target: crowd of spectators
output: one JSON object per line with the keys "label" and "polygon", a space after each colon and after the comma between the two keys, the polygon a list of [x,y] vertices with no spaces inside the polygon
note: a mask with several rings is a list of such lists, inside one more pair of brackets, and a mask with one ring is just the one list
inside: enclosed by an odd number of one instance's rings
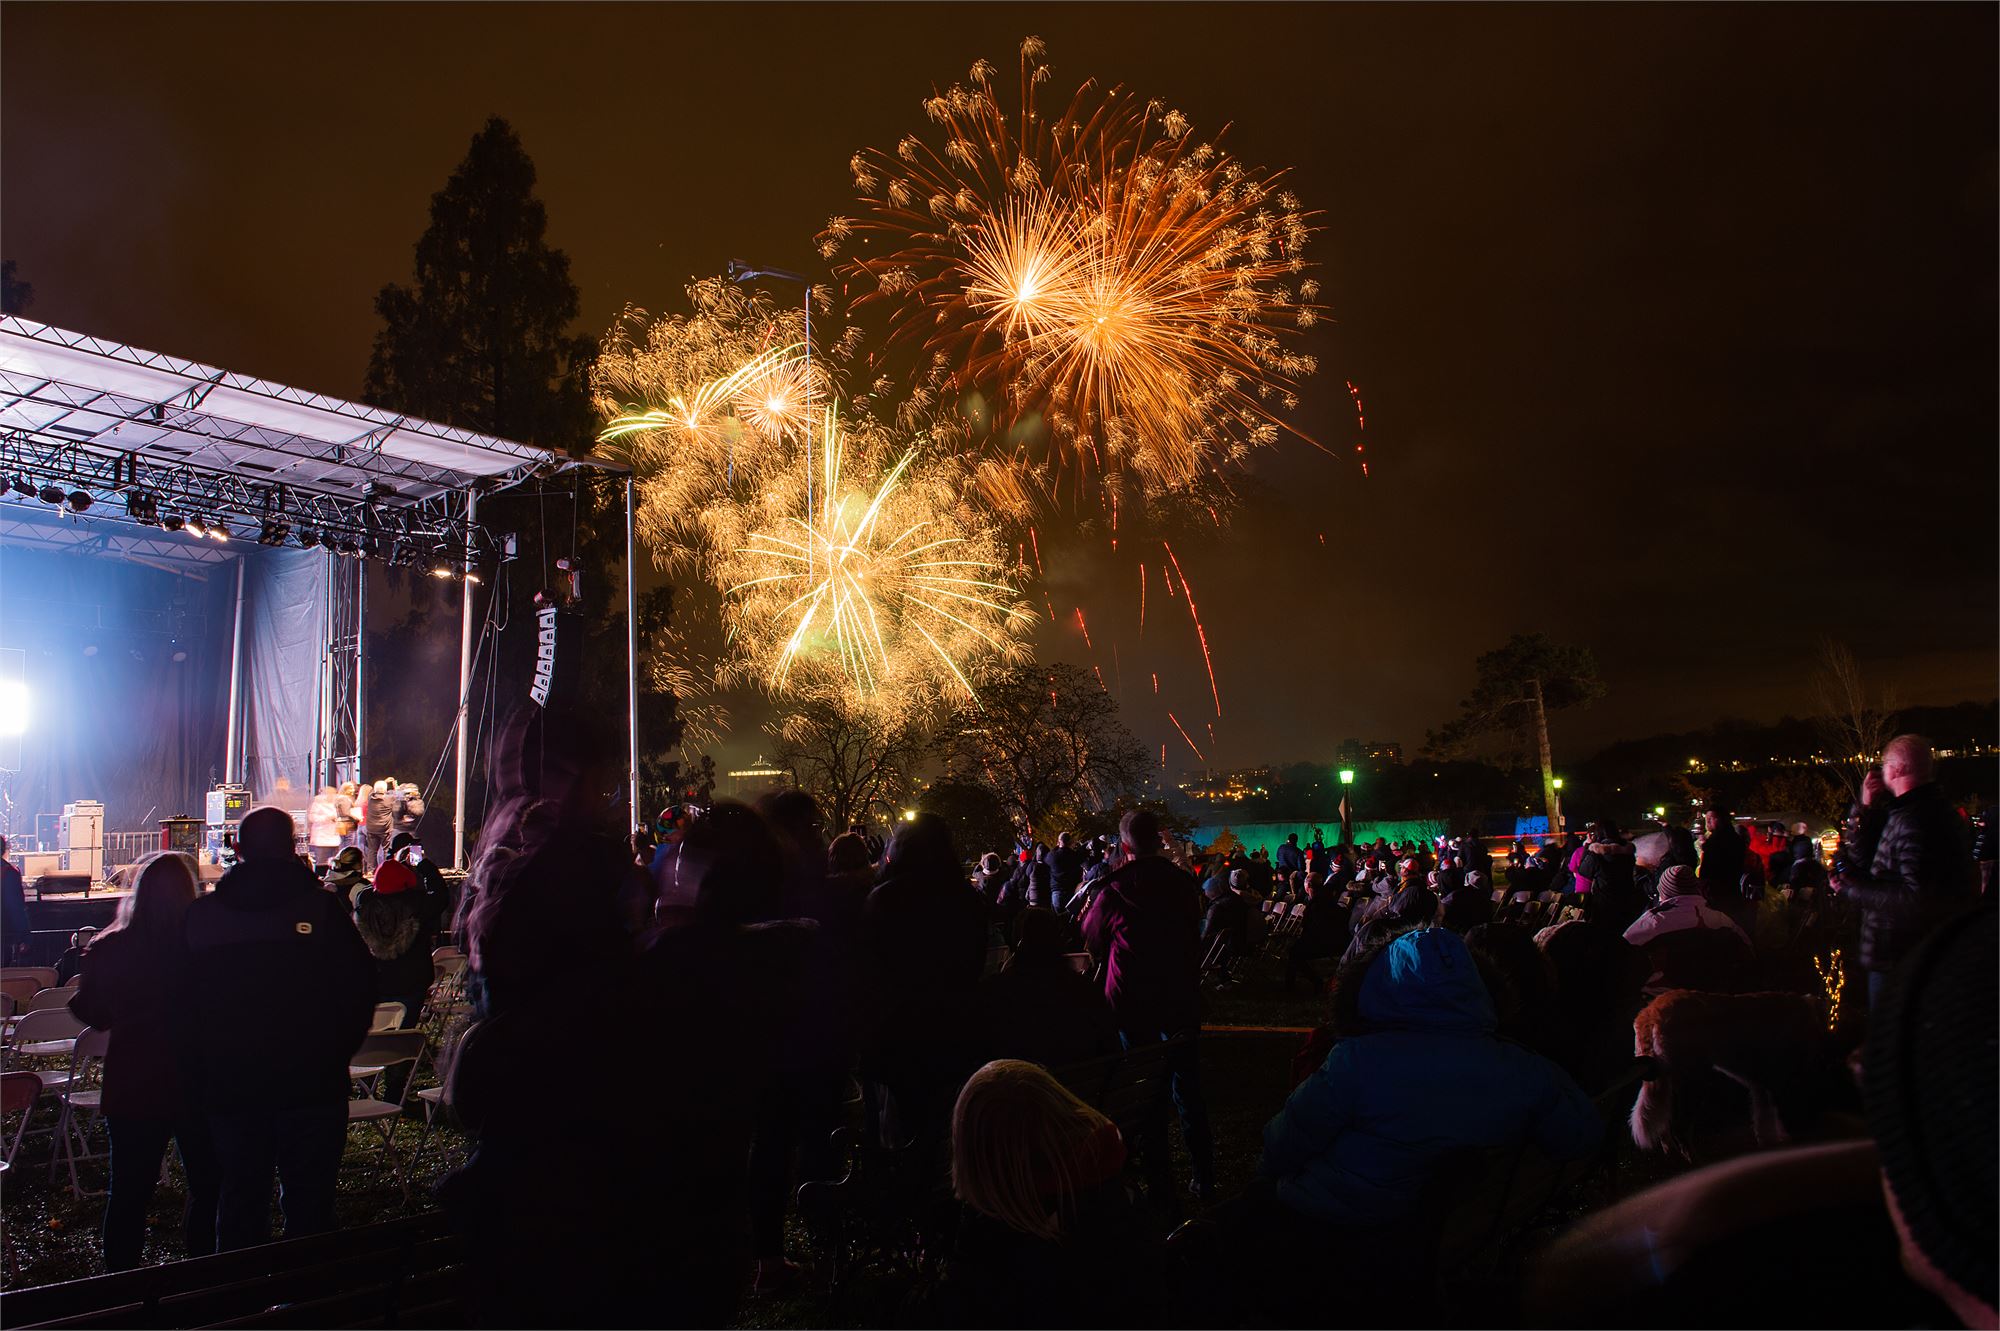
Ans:
{"label": "crowd of spectators", "polygon": [[[939,1277],[919,1291],[924,1319],[959,1325],[1254,1323],[1297,1316],[1256,1274],[1276,1267],[1371,1283],[1411,1279],[1438,1201],[1483,1152],[1524,1147],[1557,1164],[1622,1148],[1637,1020],[1662,995],[1818,988],[1779,960],[1858,926],[1867,1029],[1847,1172],[1885,1178],[1886,1209],[1848,1188],[1842,1202],[1873,1219],[1828,1253],[1869,1249],[1910,1274],[1864,1307],[1899,1317],[1944,1307],[1970,1325],[1993,1325],[1995,1259],[1993,905],[1980,891],[1967,829],[1930,781],[1929,748],[1909,736],[1891,743],[1829,872],[1811,841],[1710,814],[1699,838],[1671,828],[1633,839],[1612,823],[1496,856],[1472,835],[1424,845],[1311,845],[1187,860],[1144,808],[1126,813],[1116,838],[960,847],[943,819],[918,813],[882,845],[858,827],[832,835],[805,794],[715,804],[658,839],[604,826],[602,794],[618,777],[579,739],[546,761],[539,789],[505,795],[488,821],[460,910],[407,854],[391,854],[364,885],[337,855],[323,884],[298,863],[285,816],[262,809],[245,818],[241,861],[206,899],[167,858],[150,865],[119,924],[87,949],[76,1011],[113,1031],[106,1100],[114,1148],[106,1265],[136,1261],[132,1229],[170,1139],[190,1176],[189,1252],[267,1238],[272,1173],[282,1177],[287,1234],[329,1225],[351,1054],[378,999],[423,1003],[413,943],[452,927],[468,953],[475,1020],[447,1062],[448,1096],[473,1145],[439,1193],[474,1252],[482,1324],[728,1325],[749,1294],[797,1291],[815,1279],[787,1226],[804,1186],[840,1179],[857,1150],[902,1162],[956,1199],[949,1221],[920,1235]],[[1740,1225],[1726,1205],[1742,1177],[1697,1169],[1659,1199],[1631,1198],[1566,1235],[1529,1273],[1543,1321],[1582,1321],[1607,1308],[1638,1321],[1647,1297],[1730,1321],[1718,1251],[1810,1209],[1811,1189],[1778,1182],[1777,1200]],[[1325,1017],[1299,1054],[1290,1096],[1272,1104],[1254,1180],[1221,1196],[1203,1074],[1205,989],[1281,943],[1269,980],[1325,993]],[[1134,1138],[1064,1084],[1065,1069],[1158,1047],[1180,1137],[1160,1118]],[[1632,1245],[1655,1223],[1675,1241],[1649,1265]],[[1278,904],[1303,907],[1288,933],[1261,933]],[[1829,1264],[1798,1244],[1794,1282]],[[1211,1204],[1170,1241],[1189,1201]],[[1803,1166],[1766,1161],[1781,1181]]]}

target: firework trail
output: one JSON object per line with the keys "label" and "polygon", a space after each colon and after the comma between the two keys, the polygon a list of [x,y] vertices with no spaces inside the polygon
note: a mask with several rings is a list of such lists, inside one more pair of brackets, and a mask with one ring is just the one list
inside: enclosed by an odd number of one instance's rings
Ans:
{"label": "firework trail", "polygon": [[[1357,431],[1365,437],[1365,411],[1359,391],[1352,380],[1347,380],[1346,385],[1354,404],[1357,422]],[[1369,468],[1365,453],[1364,441],[1358,439],[1354,448],[1364,479],[1369,476]]]}
{"label": "firework trail", "polygon": [[1207,638],[1199,617],[1192,590],[1169,544],[1163,541],[1163,547],[1186,595],[1186,603],[1200,643],[1209,680],[1217,718],[1222,715],[1219,693]]}
{"label": "firework trail", "polygon": [[1208,761],[1170,709],[1167,714],[1169,719],[1175,727],[1190,749],[1205,766]]}

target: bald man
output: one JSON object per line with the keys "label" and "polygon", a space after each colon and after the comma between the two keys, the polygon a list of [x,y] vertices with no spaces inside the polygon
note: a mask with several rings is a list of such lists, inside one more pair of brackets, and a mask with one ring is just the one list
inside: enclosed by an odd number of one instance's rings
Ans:
{"label": "bald man", "polygon": [[1842,872],[1832,879],[1832,888],[1862,911],[1859,963],[1868,976],[1868,1002],[1872,1009],[1891,972],[1936,924],[1976,897],[1976,880],[1968,829],[1935,781],[1931,744],[1918,735],[1905,734],[1888,742],[1878,768],[1864,779],[1861,816],[1842,839]]}

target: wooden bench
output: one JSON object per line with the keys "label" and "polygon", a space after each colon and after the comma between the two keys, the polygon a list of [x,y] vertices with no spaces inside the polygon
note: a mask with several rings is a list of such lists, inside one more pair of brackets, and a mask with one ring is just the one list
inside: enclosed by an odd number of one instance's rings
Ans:
{"label": "wooden bench", "polygon": [[218,1326],[383,1327],[456,1327],[465,1325],[464,1248],[440,1212],[257,1247],[0,1294],[0,1322],[9,1328],[56,1327],[185,1328]]}

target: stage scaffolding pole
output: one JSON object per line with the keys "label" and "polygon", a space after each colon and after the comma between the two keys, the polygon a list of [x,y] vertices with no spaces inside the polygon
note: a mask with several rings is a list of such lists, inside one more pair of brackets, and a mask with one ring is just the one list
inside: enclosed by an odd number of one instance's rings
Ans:
{"label": "stage scaffolding pole", "polygon": [[[465,825],[469,756],[469,708],[473,652],[473,589],[476,584],[467,576],[461,582],[461,647],[459,673],[459,706],[456,725],[456,752],[452,864],[454,869],[465,869]],[[477,492],[468,490],[466,520],[469,532],[476,522]],[[465,570],[469,575],[473,570],[472,546],[468,541]]]}
{"label": "stage scaffolding pole", "polygon": [[366,596],[368,560],[360,558],[357,562],[357,588],[355,609],[354,688],[354,731],[355,735],[354,778],[357,783],[362,782],[365,768],[365,653]]}
{"label": "stage scaffolding pole", "polygon": [[333,732],[334,610],[334,555],[329,551],[324,554],[325,569],[324,592],[324,638],[320,671],[318,732],[315,745],[316,785],[336,785],[333,767]]}
{"label": "stage scaffolding pole", "polygon": [[638,718],[636,588],[636,549],[633,475],[628,472],[625,479],[626,593],[628,665],[628,791],[630,823],[633,828],[641,826]]}
{"label": "stage scaffolding pole", "polygon": [[239,760],[240,657],[243,623],[245,569],[246,557],[239,555],[236,561],[236,571],[231,659],[228,696],[228,712],[224,779],[225,783],[234,784],[239,780],[241,767]]}

